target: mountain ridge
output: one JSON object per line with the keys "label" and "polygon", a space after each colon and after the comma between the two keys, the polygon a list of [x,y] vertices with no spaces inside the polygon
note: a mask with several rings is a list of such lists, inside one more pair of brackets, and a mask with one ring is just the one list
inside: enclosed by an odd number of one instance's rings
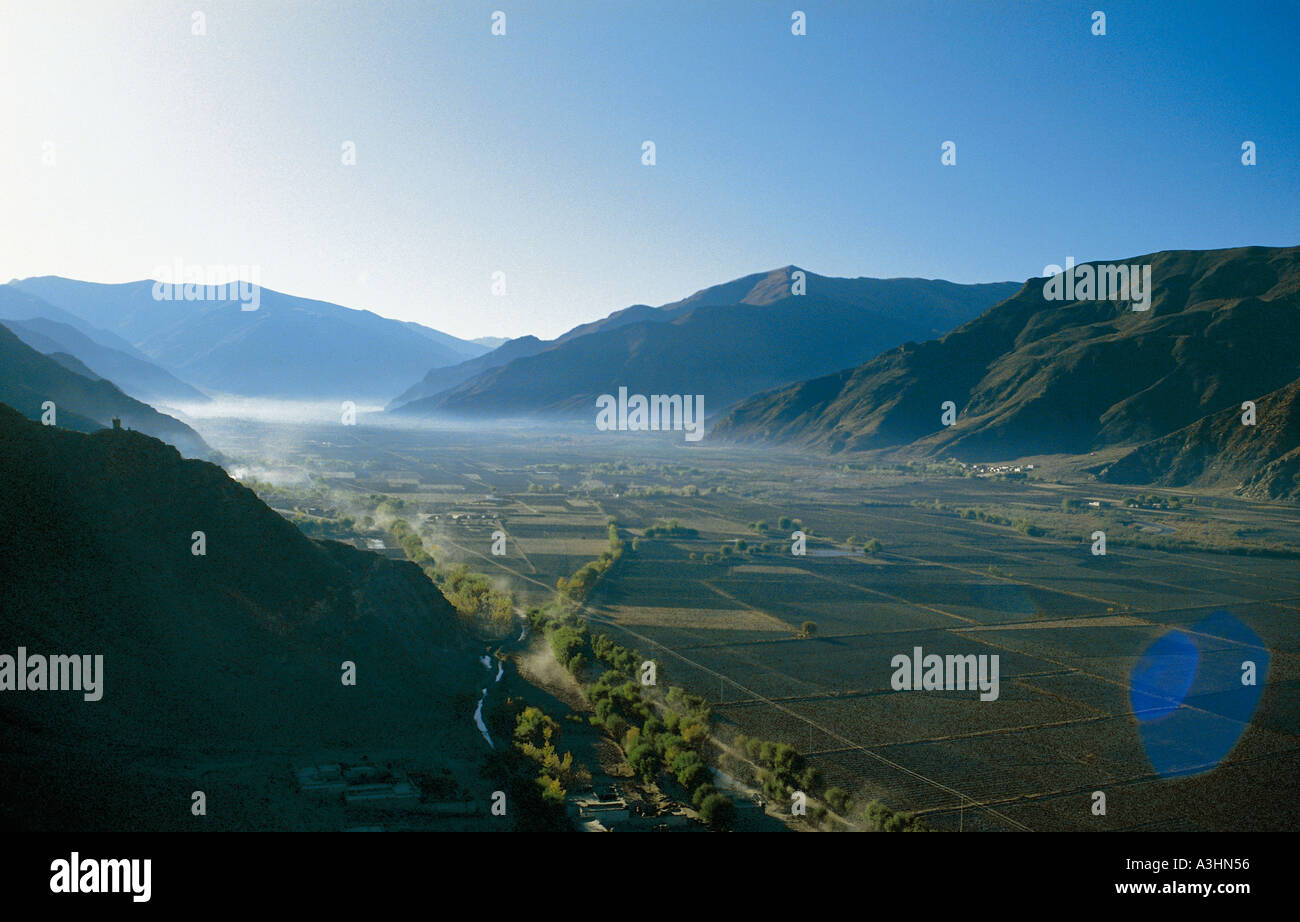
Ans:
{"label": "mountain ridge", "polygon": [[0,325],[0,400],[33,421],[41,419],[46,402],[54,403],[54,425],[85,432],[107,427],[116,416],[124,426],[166,440],[191,457],[211,457],[215,454],[198,433],[183,423],[124,393],[112,382],[101,377],[87,377],[81,372],[90,370],[72,356],[46,356],[29,346],[5,326]]}
{"label": "mountain ridge", "polygon": [[259,285],[256,310],[242,310],[235,285],[213,286],[213,292],[233,297],[186,301],[154,298],[154,280],[107,284],[45,276],[12,281],[8,287],[48,302],[66,313],[129,340],[136,349],[175,376],[211,392],[263,397],[325,399],[387,398],[431,366],[455,364],[488,348],[415,323],[386,318],[372,311],[287,294]]}
{"label": "mountain ridge", "polygon": [[[1128,264],[1151,264],[1155,288],[1149,311],[1133,311],[1129,303],[1112,300],[1046,301],[1042,295],[1046,279],[1030,279],[1014,295],[939,339],[895,348],[859,366],[771,390],[740,403],[711,430],[718,438],[739,443],[775,442],[831,453],[891,450],[922,457],[950,456],[963,460],[1003,459],[1040,454],[1082,454],[1105,447],[1141,445],[1288,384],[1300,375],[1300,355],[1288,345],[1300,340],[1300,248],[1243,247],[1208,251],[1163,251],[1121,261]],[[955,425],[944,427],[940,408],[948,400],[957,406]]]}
{"label": "mountain ridge", "polygon": [[[428,379],[438,385],[462,376],[452,387],[392,407],[403,415],[507,415],[529,413],[572,415],[588,410],[598,395],[624,385],[644,393],[703,393],[711,410],[811,372],[844,368],[898,342],[932,333],[994,302],[1013,288],[1014,282],[969,286],[938,280],[833,279],[791,267],[753,274],[699,291],[657,309],[638,304],[572,330],[549,343],[535,341],[507,362],[490,356],[477,360],[472,376],[431,372]],[[801,282],[807,293],[796,293]]]}

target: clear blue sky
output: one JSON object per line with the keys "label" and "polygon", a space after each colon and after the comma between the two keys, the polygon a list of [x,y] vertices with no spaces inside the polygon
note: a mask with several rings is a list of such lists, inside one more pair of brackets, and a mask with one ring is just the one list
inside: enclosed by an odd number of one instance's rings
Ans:
{"label": "clear blue sky", "polygon": [[[667,303],[706,285],[791,263],[828,275],[941,277],[964,282],[1027,278],[1064,259],[1118,259],[1161,249],[1300,244],[1299,2],[1226,2],[643,2],[329,3],[288,2],[0,2],[0,280],[48,273],[108,282],[148,277],[163,263],[259,265],[265,286],[422,322],[461,336],[551,334],[632,303]],[[1107,12],[1107,36],[1090,34],[1092,9]],[[807,36],[791,35],[791,10],[807,12]],[[940,165],[942,141],[957,142],[957,166]],[[1258,166],[1240,164],[1242,141],[1257,143]],[[655,141],[658,165],[641,166],[642,141]],[[190,34],[194,7],[206,12],[206,36]],[[506,12],[506,36],[489,34],[494,9]],[[356,142],[357,166],[341,166],[340,145]],[[505,271],[508,296],[491,295],[491,274]],[[41,162],[51,141],[56,165]]]}

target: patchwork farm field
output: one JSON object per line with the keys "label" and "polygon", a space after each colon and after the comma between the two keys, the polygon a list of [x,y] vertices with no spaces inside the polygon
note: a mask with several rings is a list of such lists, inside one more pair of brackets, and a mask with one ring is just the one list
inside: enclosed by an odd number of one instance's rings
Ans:
{"label": "patchwork farm field", "polygon": [[[584,610],[592,626],[661,663],[660,682],[684,686],[712,702],[720,736],[738,733],[792,743],[835,785],[918,814],[939,830],[1287,829],[1300,827],[1300,523],[1295,508],[1174,490],[1149,498],[1057,468],[1012,480],[916,465],[856,469],[788,455],[763,455],[674,442],[520,432],[511,436],[356,428],[349,445],[316,443],[305,470],[352,468],[359,476],[331,483],[339,490],[402,496],[416,507],[439,555],[461,561],[509,586],[523,605],[541,604],[567,576],[604,551],[611,519],[626,544],[624,556],[597,584]],[[1147,718],[1134,703],[1134,674],[1175,631],[1192,646],[1201,673],[1238,676],[1247,660],[1258,667],[1259,699],[1247,713],[1222,704],[1223,688],[1189,687],[1178,725]],[[999,695],[982,701],[979,690],[893,690],[893,658],[918,647],[926,654],[999,657]],[[372,471],[412,475],[422,486],[397,493]],[[508,534],[506,555],[490,553],[491,534]],[[1091,552],[1098,528],[1111,539],[1104,555]],[[791,553],[794,530],[806,532],[806,554]],[[1207,751],[1205,740],[1231,739],[1224,751]],[[1106,795],[1106,813],[1094,812],[1095,791]]]}
{"label": "patchwork farm field", "polygon": [[[1300,717],[1296,625],[1300,610],[1300,569],[1294,559],[1112,547],[1105,556],[1093,556],[1085,532],[1073,543],[917,509],[903,490],[893,503],[819,500],[765,505],[728,495],[669,502],[608,502],[607,507],[632,534],[670,515],[699,537],[645,540],[597,590],[588,604],[593,621],[629,638],[664,663],[668,680],[711,698],[717,714],[739,732],[796,744],[835,784],[919,813],[940,829],[1198,829],[1293,828],[1300,819]],[[1162,777],[1148,760],[1130,696],[1135,663],[1173,627],[1196,637],[1201,620],[1222,611],[1257,634],[1271,654],[1267,681],[1256,712],[1235,728],[1241,739],[1224,760],[1195,777]],[[975,691],[893,691],[891,659],[916,647],[927,653],[1000,656],[1001,686],[998,699],[984,702]],[[819,535],[876,537],[885,548],[874,556],[793,556],[787,540],[771,553],[719,555],[720,543],[754,537],[748,522],[794,515]],[[1258,649],[1213,633],[1198,636],[1202,658],[1252,659]],[[1091,812],[1095,790],[1109,798],[1105,816]],[[817,625],[812,637],[801,636],[804,621]],[[966,481],[966,499],[983,485]]]}

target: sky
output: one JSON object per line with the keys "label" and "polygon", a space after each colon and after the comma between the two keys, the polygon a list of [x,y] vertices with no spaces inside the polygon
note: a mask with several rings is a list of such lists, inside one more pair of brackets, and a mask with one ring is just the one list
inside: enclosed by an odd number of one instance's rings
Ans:
{"label": "sky", "polygon": [[[1166,249],[1300,244],[1299,2],[979,2],[774,2],[493,1],[396,3],[0,0],[0,280],[51,274],[110,283],[156,277],[160,266],[250,266],[265,287],[422,323],[459,336],[549,336],[634,303],[666,304],[707,286],[791,263],[824,275],[946,278],[960,283],[1026,279],[1066,260],[1117,260]],[[1255,142],[1256,165],[1242,165],[1242,142]],[[806,35],[792,34],[792,11],[806,14]],[[943,142],[956,143],[956,164],[941,163]],[[1105,36],[1092,34],[1094,9],[1105,13]],[[505,35],[492,35],[494,11],[505,13]],[[643,141],[655,143],[655,165],[643,165]],[[355,144],[355,164],[343,163],[345,143]]]}

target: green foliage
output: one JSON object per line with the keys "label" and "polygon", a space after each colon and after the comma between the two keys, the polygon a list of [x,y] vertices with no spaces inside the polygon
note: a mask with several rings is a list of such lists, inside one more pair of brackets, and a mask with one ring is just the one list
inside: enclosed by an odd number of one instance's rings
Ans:
{"label": "green foliage", "polygon": [[591,650],[596,659],[606,664],[614,671],[620,675],[628,678],[635,678],[643,660],[641,656],[637,651],[621,646],[604,634],[600,634],[591,639]]}
{"label": "green foliage", "polygon": [[792,790],[802,790],[810,794],[820,780],[820,774],[815,768],[808,766],[803,756],[792,746],[788,744],[751,738],[743,738],[743,751],[759,768],[758,780],[765,792],[774,799],[783,799]]}
{"label": "green foliage", "polygon": [[557,805],[563,807],[566,793],[565,785],[590,783],[590,773],[580,765],[575,766],[571,752],[560,753],[557,749],[560,735],[560,725],[537,707],[525,706],[516,716],[513,738],[514,748],[539,766],[536,780],[544,804],[553,807]]}
{"label": "green foliage", "polygon": [[655,525],[645,529],[643,536],[647,538],[669,537],[674,538],[696,538],[699,534],[697,529],[682,526],[677,519],[669,519],[665,525]]}
{"label": "green foliage", "polygon": [[562,577],[556,581],[557,593],[561,599],[578,602],[586,598],[601,576],[623,556],[624,544],[619,536],[617,523],[611,519],[608,528],[609,549],[601,554],[598,559],[587,563],[566,580]]}
{"label": "green foliage", "polygon": [[704,797],[699,807],[700,818],[708,825],[716,829],[726,828],[734,820],[736,807],[728,797],[720,793],[714,793]]}
{"label": "green foliage", "polygon": [[861,814],[861,820],[868,830],[886,832],[919,832],[930,831],[925,823],[913,814],[893,811],[876,800],[872,800],[863,807]]}
{"label": "green foliage", "polygon": [[1019,532],[1025,535],[1033,537],[1041,536],[1045,533],[1044,529],[1033,523],[1028,518],[1018,517],[1012,521],[1013,527]]}
{"label": "green foliage", "polygon": [[701,696],[692,694],[677,686],[670,686],[665,696],[667,704],[672,708],[687,716],[708,721],[710,710],[707,700]]}
{"label": "green foliage", "polygon": [[508,625],[514,618],[514,595],[496,590],[485,575],[473,572],[466,564],[461,564],[444,575],[439,587],[443,594],[463,617],[485,619],[497,625]]}
{"label": "green foliage", "polygon": [[841,788],[833,785],[824,792],[823,798],[830,806],[834,810],[841,815],[845,815],[849,812],[852,803],[848,792]]}
{"label": "green foliage", "polygon": [[[434,560],[424,549],[422,540],[419,536],[405,519],[395,518],[389,527],[390,532],[403,550],[407,557],[418,565],[433,564]],[[387,501],[381,507],[388,505]],[[395,502],[402,503],[401,499]]]}
{"label": "green foliage", "polygon": [[1182,499],[1176,496],[1163,496],[1156,494],[1140,493],[1136,495],[1128,497],[1123,500],[1123,505],[1132,508],[1147,508],[1163,510],[1179,510],[1182,506]]}
{"label": "green foliage", "polygon": [[680,752],[674,757],[669,765],[669,769],[677,782],[689,792],[693,792],[708,780],[708,772],[707,767],[699,753],[693,750],[685,750]]}
{"label": "green foliage", "polygon": [[716,788],[712,783],[705,782],[696,788],[692,798],[692,805],[698,810],[705,799],[718,792]]}
{"label": "green foliage", "polygon": [[553,623],[547,630],[547,636],[556,659],[562,666],[572,671],[576,659],[582,656],[583,651],[588,649],[585,623],[578,625]]}
{"label": "green foliage", "polygon": [[626,754],[627,761],[637,775],[646,783],[653,782],[661,766],[659,755],[653,746],[644,742],[640,742],[631,748]]}

